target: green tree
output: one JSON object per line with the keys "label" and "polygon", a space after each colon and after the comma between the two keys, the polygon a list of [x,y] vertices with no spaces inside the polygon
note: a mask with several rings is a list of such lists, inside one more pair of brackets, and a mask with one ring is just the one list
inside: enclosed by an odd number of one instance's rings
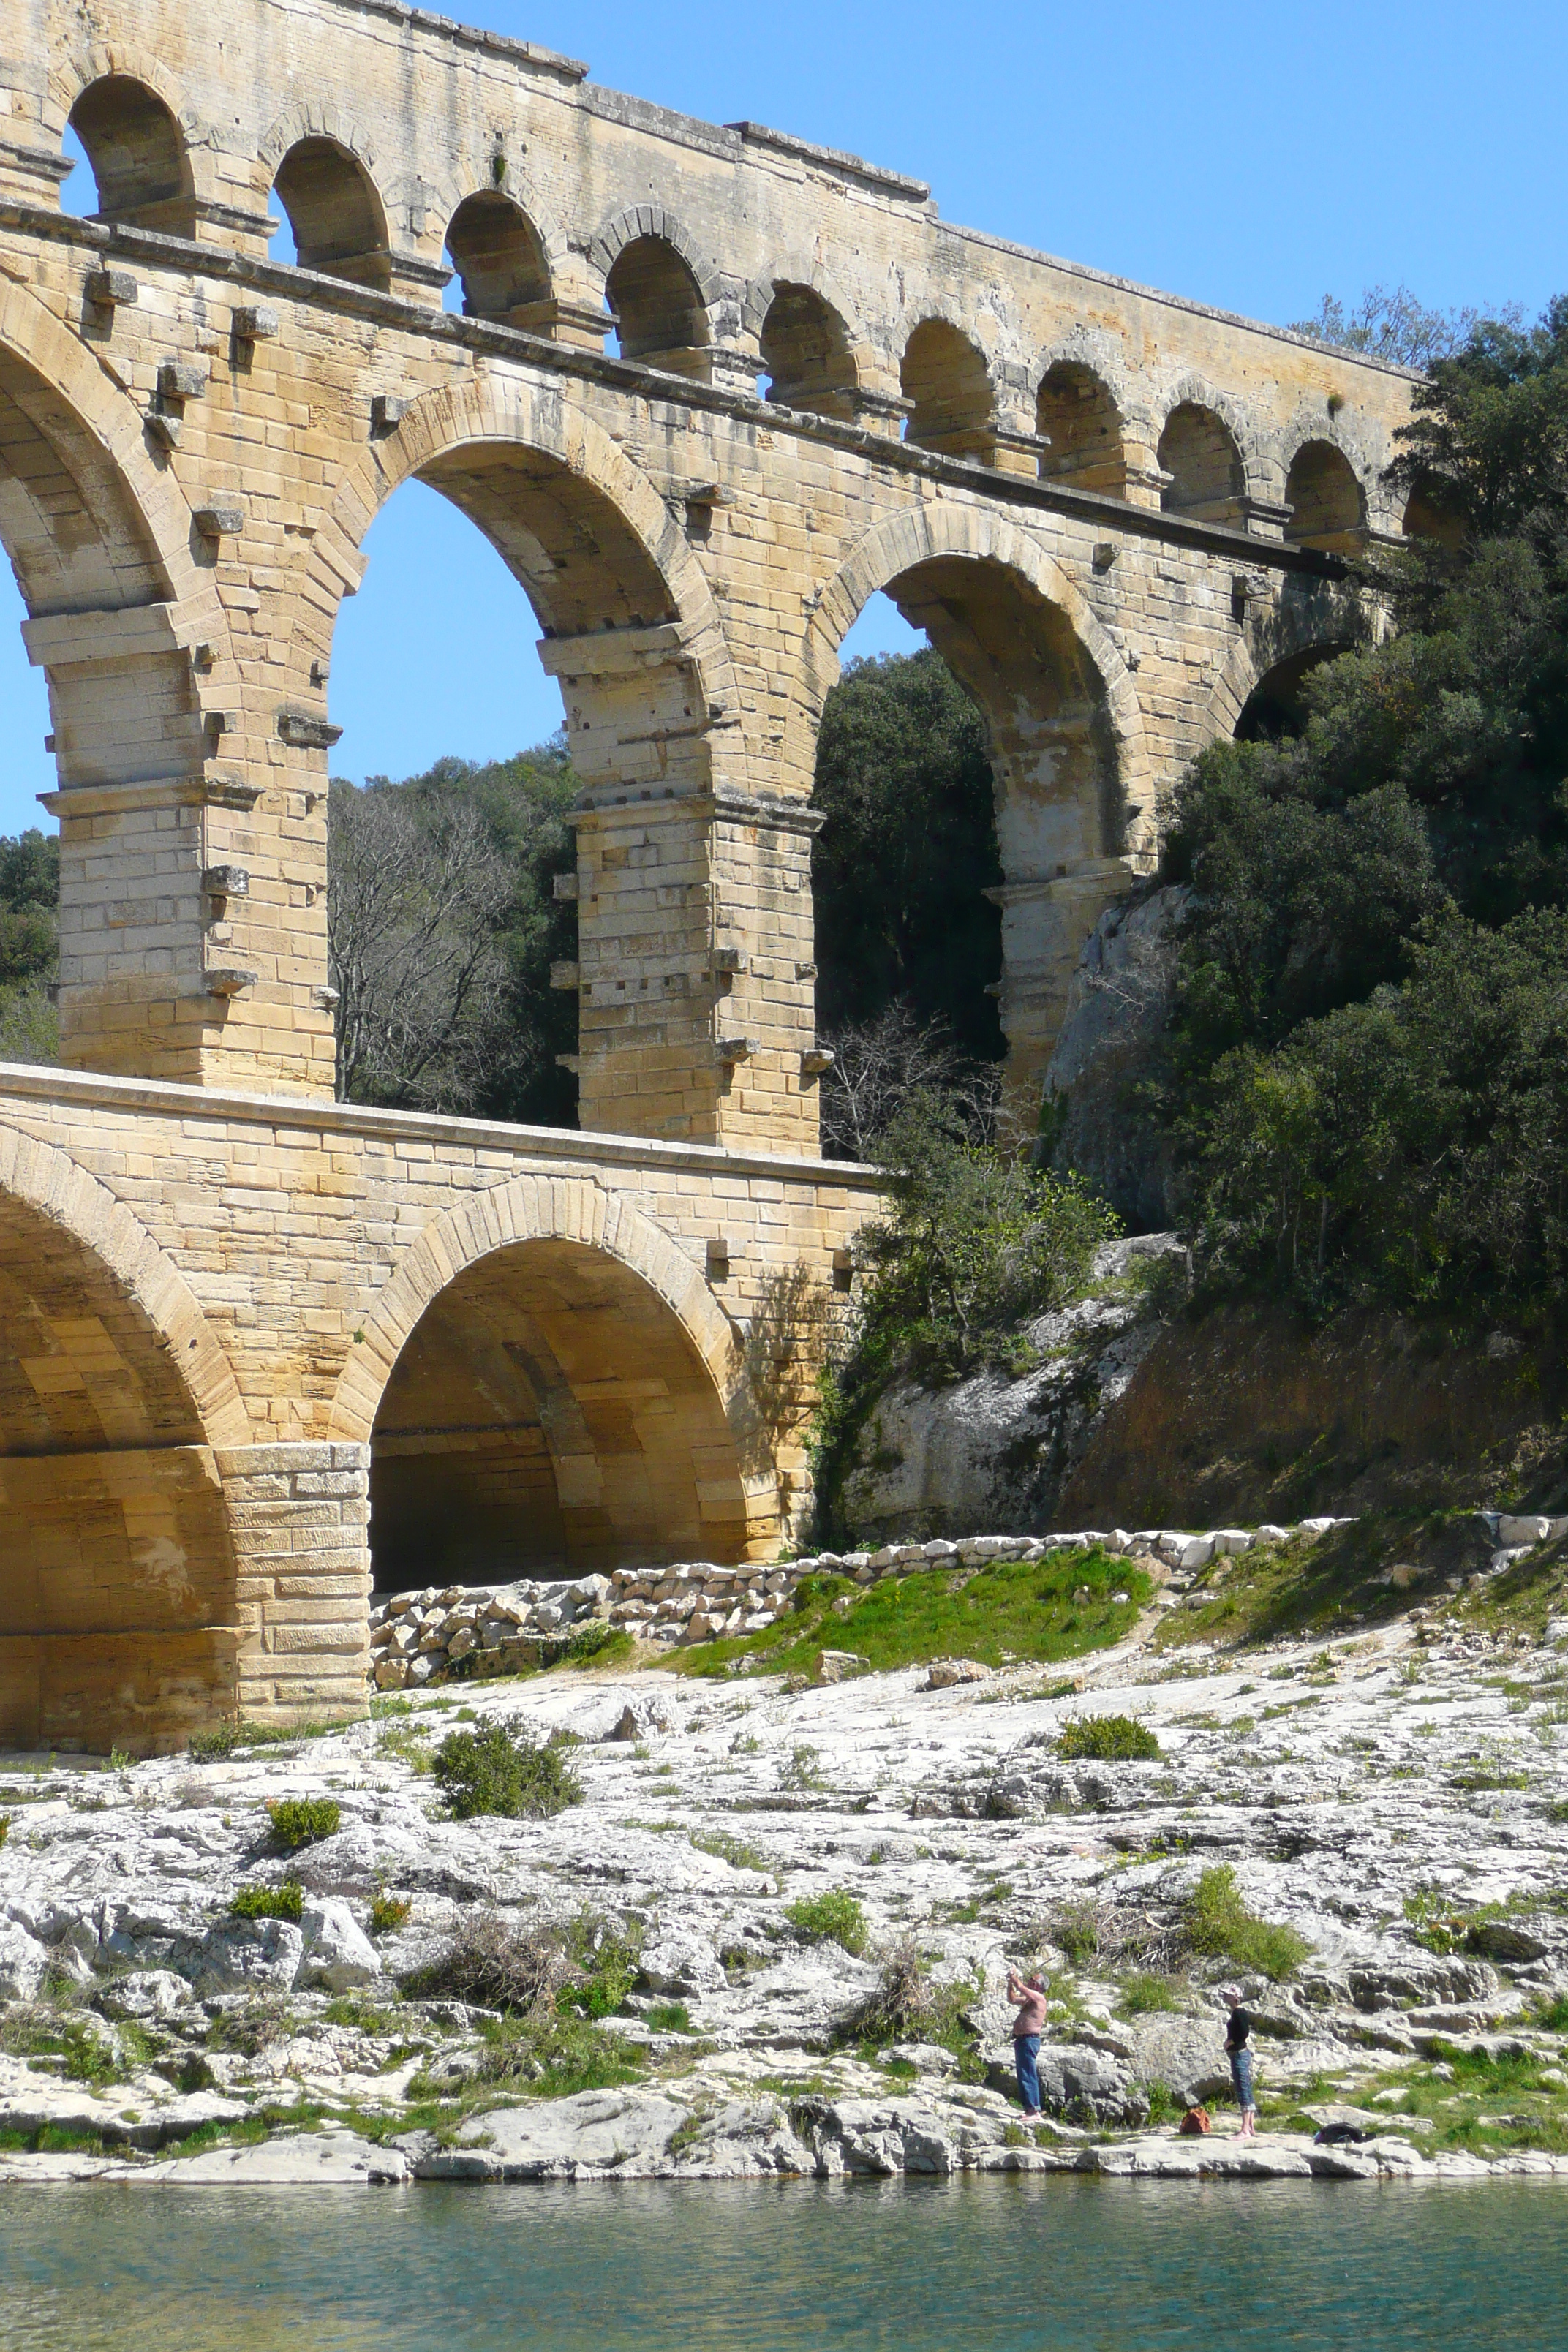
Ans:
{"label": "green tree", "polygon": [[16,836],[0,836],[0,1060],[50,1063],[58,1059],[58,1021],[52,992],[58,973],[59,853],[58,838],[31,827]]}
{"label": "green tree", "polygon": [[1306,681],[1306,724],[1293,740],[1211,746],[1181,780],[1169,811],[1167,873],[1194,886],[1178,960],[1163,1115],[1182,1146],[1211,1281],[1265,1281],[1326,1307],[1356,1297],[1448,1315],[1541,1314],[1568,1286],[1562,1235],[1563,1131],[1568,1111],[1560,1041],[1568,971],[1568,299],[1528,331],[1510,319],[1476,323],[1462,349],[1435,361],[1393,472],[1397,482],[1425,488],[1456,529],[1368,569],[1401,625],[1391,639],[1324,664]]}
{"label": "green tree", "polygon": [[1000,914],[983,893],[1002,881],[994,827],[993,782],[982,716],[934,650],[850,662],[825,706],[818,743],[814,801],[826,820],[814,849],[818,1018],[824,1032],[873,1024],[895,1003],[904,1007],[917,1029],[937,1022],[950,1030],[960,1055],[977,1061],[1000,1059],[1003,1045],[995,1002],[984,992],[1000,977]]}

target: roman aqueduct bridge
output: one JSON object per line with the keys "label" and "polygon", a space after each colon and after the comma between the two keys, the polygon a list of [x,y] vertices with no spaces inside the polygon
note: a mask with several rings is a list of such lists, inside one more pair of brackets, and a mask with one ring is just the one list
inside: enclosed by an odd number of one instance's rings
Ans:
{"label": "roman aqueduct bridge", "polygon": [[[0,79],[0,526],[51,696],[61,854],[61,1069],[0,1069],[0,1742],[164,1746],[213,1713],[354,1705],[363,1692],[370,1493],[383,1580],[771,1551],[802,1493],[799,1453],[766,1405],[787,1340],[769,1321],[781,1281],[842,1282],[870,1178],[817,1159],[810,798],[816,723],[846,631],[879,589],[931,636],[987,719],[1004,877],[1001,1009],[1014,1086],[1037,1087],[1076,957],[1095,915],[1156,857],[1159,792],[1197,747],[1367,626],[1336,558],[1405,524],[1383,484],[1410,390],[1402,373],[942,223],[923,184],[748,122],[717,129],[595,87],[574,62],[381,0],[9,0]],[[516,620],[561,685],[579,775],[577,898],[581,1134],[507,1129],[337,1105],[324,901],[332,630],[376,514],[411,477],[441,490],[491,540],[520,584]],[[92,163],[98,211],[61,214],[68,126]],[[286,217],[298,260],[268,257]]]}

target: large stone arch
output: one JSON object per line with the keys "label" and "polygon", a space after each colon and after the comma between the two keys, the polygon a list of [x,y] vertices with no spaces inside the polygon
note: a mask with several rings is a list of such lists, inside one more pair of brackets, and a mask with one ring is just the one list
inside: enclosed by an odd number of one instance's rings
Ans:
{"label": "large stone arch", "polygon": [[[0,535],[28,614],[23,630],[31,659],[47,672],[60,798],[53,803],[61,820],[61,1053],[74,1066],[195,1076],[203,1037],[222,1024],[223,1007],[201,992],[197,940],[174,952],[173,975],[150,970],[147,954],[109,922],[100,865],[107,853],[155,860],[166,892],[199,892],[202,782],[209,748],[191,648],[205,641],[220,677],[231,649],[210,559],[174,473],[150,452],[143,417],[82,346],[26,289],[10,283],[0,297]],[[128,1005],[174,995],[177,1011],[151,1033],[127,1015]]]}
{"label": "large stone arch", "polygon": [[1008,1045],[1008,1084],[1024,1112],[1054,1044],[1073,963],[1098,914],[1155,856],[1155,788],[1137,698],[1122,658],[1079,592],[1032,534],[976,507],[944,500],[884,521],[863,539],[818,597],[805,635],[785,732],[786,773],[801,780],[812,775],[821,705],[838,675],[837,647],[871,594],[885,589],[914,625],[922,626],[986,717],[990,733],[1003,885],[1001,1015]]}
{"label": "large stone arch", "polygon": [[[221,200],[217,132],[185,101],[180,82],[163,58],[132,41],[119,38],[95,41],[88,47],[71,50],[57,61],[49,73],[44,110],[44,127],[60,141],[79,100],[97,84],[118,77],[141,85],[166,108],[181,136],[184,163],[190,176],[191,195],[197,205]],[[142,222],[142,226],[168,227],[177,234],[191,235],[195,221],[177,219]]]}
{"label": "large stone arch", "polygon": [[739,711],[737,683],[708,582],[664,499],[602,429],[574,408],[568,392],[558,384],[491,373],[466,385],[428,393],[410,404],[395,433],[374,442],[337,489],[303,557],[289,672],[293,693],[310,697],[311,663],[326,667],[339,605],[363,578],[363,541],[382,509],[401,485],[468,452],[515,453],[544,460],[612,509],[661,583],[668,610],[643,615],[642,628],[673,628],[710,709],[717,718],[732,719]]}
{"label": "large stone arch", "polygon": [[371,1444],[373,1547],[378,1501],[391,1532],[377,1558],[382,1582],[447,1581],[427,1556],[433,1544],[452,1573],[572,1572],[675,1556],[750,1557],[776,1539],[776,1486],[757,1432],[740,1342],[691,1260],[623,1194],[581,1178],[527,1175],[472,1195],[437,1218],[407,1251],[365,1315],[329,1412],[333,1437]]}
{"label": "large stone arch", "polygon": [[184,1279],[132,1212],[67,1153],[10,1127],[0,1128],[0,1745],[157,1748],[179,1744],[195,1726],[235,1706],[242,1638],[237,1564],[216,1448],[229,1460],[250,1441],[249,1423],[228,1361]]}
{"label": "large stone arch", "polygon": [[1182,759],[1194,758],[1215,740],[1236,736],[1249,701],[1277,675],[1298,679],[1309,667],[1374,638],[1374,620],[1354,587],[1305,574],[1285,575],[1278,601],[1250,611],[1247,627],[1234,638],[1202,701],[1193,707],[1194,723],[1181,748]]}

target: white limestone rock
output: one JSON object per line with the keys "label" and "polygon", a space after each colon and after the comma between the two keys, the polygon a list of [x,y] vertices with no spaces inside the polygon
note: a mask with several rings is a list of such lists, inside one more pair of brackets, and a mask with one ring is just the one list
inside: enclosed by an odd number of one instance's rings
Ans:
{"label": "white limestone rock", "polygon": [[356,1922],[346,1900],[323,1896],[304,1905],[300,1924],[304,1946],[295,1984],[342,1993],[374,1981],[383,1973],[382,1958]]}

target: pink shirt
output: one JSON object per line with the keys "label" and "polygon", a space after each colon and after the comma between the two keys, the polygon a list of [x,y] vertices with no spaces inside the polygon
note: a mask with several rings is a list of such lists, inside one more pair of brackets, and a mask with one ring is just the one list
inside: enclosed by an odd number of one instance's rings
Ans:
{"label": "pink shirt", "polygon": [[1026,1987],[1020,1994],[1008,1996],[1017,2001],[1017,2013],[1012,2028],[1014,2039],[1043,2033],[1047,1996],[1045,1991]]}

